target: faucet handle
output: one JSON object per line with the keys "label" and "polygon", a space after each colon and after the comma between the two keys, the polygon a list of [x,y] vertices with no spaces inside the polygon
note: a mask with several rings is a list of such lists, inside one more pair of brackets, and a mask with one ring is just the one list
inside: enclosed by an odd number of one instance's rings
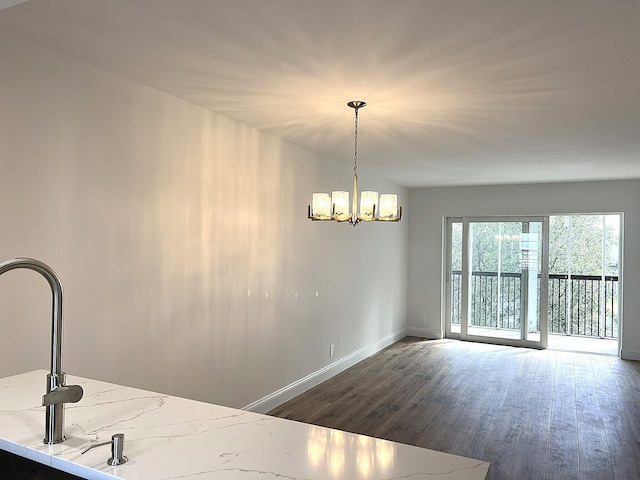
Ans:
{"label": "faucet handle", "polygon": [[112,440],[110,441],[95,444],[85,448],[81,452],[81,454],[84,454],[93,448],[106,445],[111,444],[111,457],[107,461],[107,465],[115,466],[126,463],[129,459],[123,455],[124,443],[124,434],[120,433],[112,435]]}
{"label": "faucet handle", "polygon": [[42,397],[42,405],[47,406],[56,404],[71,403],[77,403],[82,397],[84,392],[81,386],[77,385],[71,385],[67,386],[63,385],[56,388]]}

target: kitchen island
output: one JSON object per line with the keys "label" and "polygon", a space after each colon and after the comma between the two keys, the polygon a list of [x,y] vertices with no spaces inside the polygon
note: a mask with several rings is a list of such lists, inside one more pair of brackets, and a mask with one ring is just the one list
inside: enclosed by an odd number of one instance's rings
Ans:
{"label": "kitchen island", "polygon": [[[66,405],[66,442],[53,445],[43,445],[44,409],[41,405],[47,371],[39,370],[0,379],[0,448],[88,479],[162,480],[167,479],[325,479],[422,479],[481,480],[486,478],[489,463],[387,441],[230,408],[69,375],[68,383],[82,385],[85,393],[80,403]],[[82,450],[93,444],[109,441],[116,432],[125,434],[124,453],[130,461],[119,466],[109,466],[105,460],[111,455],[109,446],[96,447],[83,454]]]}

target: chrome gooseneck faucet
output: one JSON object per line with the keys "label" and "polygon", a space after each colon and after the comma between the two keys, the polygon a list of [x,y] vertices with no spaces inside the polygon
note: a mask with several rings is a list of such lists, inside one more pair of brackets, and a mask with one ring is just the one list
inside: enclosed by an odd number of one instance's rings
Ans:
{"label": "chrome gooseneck faucet", "polygon": [[56,444],[64,441],[64,403],[76,403],[83,397],[83,388],[78,385],[65,385],[65,374],[62,370],[62,329],[63,317],[62,313],[63,291],[61,283],[55,272],[47,265],[37,260],[28,258],[15,258],[0,262],[0,275],[14,269],[24,268],[38,272],[45,278],[51,287],[53,298],[51,353],[51,372],[47,376],[46,392],[42,399],[42,405],[46,407],[45,433],[44,444]]}

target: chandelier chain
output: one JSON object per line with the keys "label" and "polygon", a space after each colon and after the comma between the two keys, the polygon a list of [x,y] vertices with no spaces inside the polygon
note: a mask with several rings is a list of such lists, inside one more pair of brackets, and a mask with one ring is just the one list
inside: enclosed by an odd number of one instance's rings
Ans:
{"label": "chandelier chain", "polygon": [[355,110],[355,123],[354,121],[355,127],[354,126],[355,131],[354,138],[355,138],[354,143],[354,175],[357,174],[357,167],[358,145],[358,107],[356,107]]}

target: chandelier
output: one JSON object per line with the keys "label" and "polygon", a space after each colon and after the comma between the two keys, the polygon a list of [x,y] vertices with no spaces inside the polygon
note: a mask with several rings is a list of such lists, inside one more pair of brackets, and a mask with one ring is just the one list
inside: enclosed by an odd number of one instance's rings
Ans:
{"label": "chandelier", "polygon": [[347,105],[355,110],[354,170],[353,177],[353,196],[351,210],[349,212],[349,191],[333,191],[330,196],[326,193],[313,193],[312,204],[308,206],[308,219],[315,221],[328,221],[347,222],[354,226],[362,221],[369,222],[374,221],[397,222],[401,220],[402,214],[402,207],[398,207],[396,194],[384,194],[380,195],[374,191],[362,191],[360,199],[360,203],[358,211],[358,184],[357,167],[358,145],[358,110],[366,106],[365,101],[351,101]]}

